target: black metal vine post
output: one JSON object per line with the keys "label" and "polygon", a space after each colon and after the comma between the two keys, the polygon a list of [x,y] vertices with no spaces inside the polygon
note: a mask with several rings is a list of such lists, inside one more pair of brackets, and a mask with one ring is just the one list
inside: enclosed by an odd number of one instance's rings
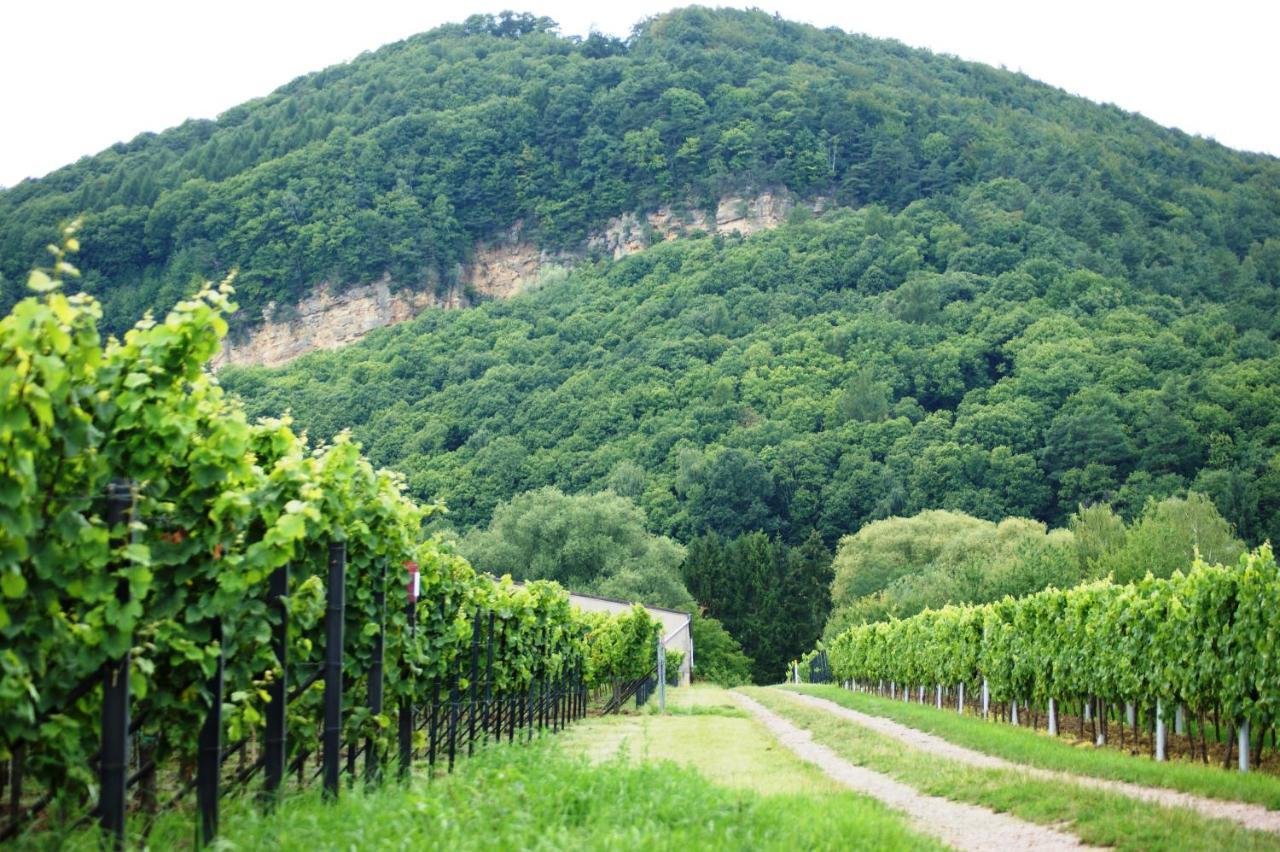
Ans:
{"label": "black metal vine post", "polygon": [[[519,695],[518,691],[512,690],[508,695],[507,721],[508,727],[508,744],[513,743],[515,734],[516,718],[518,710]],[[499,730],[499,738],[501,735],[501,730]]]}
{"label": "black metal vine post", "polygon": [[534,716],[536,707],[535,702],[535,694],[537,683],[535,678],[531,677],[527,695],[524,721],[526,728],[526,740],[531,742],[535,726],[534,721]]}
{"label": "black metal vine post", "polygon": [[455,761],[459,695],[457,680],[455,676],[454,683],[449,692],[449,706],[447,720],[448,773],[453,771]]}
{"label": "black metal vine post", "polygon": [[[368,682],[368,701],[370,713],[375,716],[381,715],[383,708],[383,662],[385,647],[385,610],[386,566],[383,564],[378,583],[374,591],[374,598],[378,622],[378,631],[375,640]],[[367,737],[365,744],[365,779],[367,783],[377,783],[381,777],[381,758],[377,744],[373,737]]]}
{"label": "black metal vine post", "polygon": [[474,754],[474,743],[476,731],[476,716],[478,705],[478,695],[479,685],[478,678],[479,644],[481,625],[481,617],[478,609],[473,617],[473,626],[471,644],[468,721],[467,748],[469,757]]}
{"label": "black metal vine post", "polygon": [[492,724],[492,683],[493,677],[494,643],[495,611],[490,610],[488,616],[486,665],[483,723],[486,745],[490,736]]}
{"label": "black metal vine post", "polygon": [[287,687],[288,617],[285,599],[288,593],[289,567],[287,563],[272,573],[269,579],[268,600],[270,608],[275,612],[277,621],[273,629],[272,645],[280,672],[268,688],[269,701],[266,711],[264,770],[264,791],[269,799],[275,799],[285,774],[288,691]]}
{"label": "black metal vine post", "polygon": [[440,693],[440,685],[438,679],[433,681],[429,714],[428,760],[430,769],[434,770],[436,762],[438,741],[439,722],[438,718]]}
{"label": "black metal vine post", "polygon": [[329,544],[324,692],[323,755],[323,786],[325,797],[337,798],[339,791],[341,732],[341,712],[343,680],[343,644],[345,593],[345,542],[335,541]]}
{"label": "black metal vine post", "polygon": [[[401,779],[407,779],[411,770],[413,755],[412,743],[414,727],[414,708],[411,698],[405,697],[400,700],[398,723],[399,773]],[[411,647],[416,636],[418,587],[418,567],[416,563],[406,563],[410,576],[407,588],[408,600],[406,607],[406,614]],[[402,671],[402,678],[410,676],[406,665]]]}
{"label": "black metal vine post", "polygon": [[196,787],[200,824],[199,841],[202,846],[212,842],[218,832],[221,766],[222,762],[222,712],[225,656],[222,650],[222,624],[220,618],[212,624],[212,640],[219,644],[219,652],[214,673],[209,681],[210,705],[198,736]]}
{"label": "black metal vine post", "polygon": [[[103,701],[101,715],[101,740],[99,817],[106,845],[121,850],[124,846],[125,820],[129,755],[129,687],[130,653],[126,649],[121,657],[103,665]],[[118,479],[108,485],[106,521],[110,530],[119,536],[112,542],[118,546],[128,540],[128,527],[133,506],[133,489],[131,481]],[[116,592],[118,600],[123,604],[129,600],[130,594],[127,580],[120,579]]]}

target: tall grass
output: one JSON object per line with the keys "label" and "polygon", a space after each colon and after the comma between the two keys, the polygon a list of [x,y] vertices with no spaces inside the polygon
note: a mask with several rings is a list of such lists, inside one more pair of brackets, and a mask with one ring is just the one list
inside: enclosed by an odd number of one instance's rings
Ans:
{"label": "tall grass", "polygon": [[[874,802],[848,794],[828,796],[767,796],[713,785],[697,773],[669,762],[634,763],[619,759],[593,764],[581,756],[567,754],[551,739],[524,746],[490,747],[461,763],[453,775],[430,778],[419,776],[406,786],[390,782],[378,790],[344,789],[337,803],[324,802],[316,789],[288,797],[270,814],[263,813],[249,798],[225,802],[219,848],[252,850],[405,849],[626,849],[793,850],[808,849],[937,849],[934,843],[909,832],[901,818]],[[190,813],[162,815],[151,831],[146,845],[163,850],[190,848],[194,839]],[[69,836],[51,832],[27,835],[16,844],[17,848],[98,850],[97,833],[83,829]]]}

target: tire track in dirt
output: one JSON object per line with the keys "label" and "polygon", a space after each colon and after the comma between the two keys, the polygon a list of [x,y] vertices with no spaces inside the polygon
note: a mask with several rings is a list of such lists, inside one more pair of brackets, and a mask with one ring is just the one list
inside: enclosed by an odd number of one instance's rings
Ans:
{"label": "tire track in dirt", "polygon": [[1070,834],[1035,824],[979,806],[957,802],[923,793],[886,775],[848,762],[824,745],[814,742],[810,733],[771,711],[750,697],[735,692],[734,698],[750,712],[786,747],[802,759],[817,766],[830,777],[854,791],[868,795],[907,815],[912,826],[918,832],[932,836],[956,849],[977,852],[989,852],[993,849],[1032,850],[1039,852],[1092,849]]}
{"label": "tire track in dirt", "polygon": [[1256,804],[1217,799],[1165,788],[1154,788],[1134,783],[1086,776],[1017,763],[968,748],[886,718],[856,711],[820,697],[784,690],[779,691],[798,701],[841,717],[920,750],[974,767],[1017,770],[1039,779],[1071,783],[1124,795],[1139,800],[1164,806],[1186,808],[1206,817],[1227,820],[1252,830],[1280,833],[1280,811],[1273,811]]}

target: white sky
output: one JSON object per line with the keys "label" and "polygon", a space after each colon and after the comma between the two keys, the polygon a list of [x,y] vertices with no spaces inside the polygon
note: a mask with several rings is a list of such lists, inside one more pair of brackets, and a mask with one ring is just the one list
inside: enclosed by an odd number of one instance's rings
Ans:
{"label": "white sky", "polygon": [[[0,0],[0,187],[40,174],[144,131],[160,131],[190,117],[213,117],[231,106],[266,93],[297,76],[475,12],[496,13],[506,6],[557,19],[564,34],[598,30],[624,37],[637,20],[682,4],[648,0],[616,4],[570,0],[407,2],[400,0],[219,0],[210,3],[185,0],[66,0],[60,3]],[[1280,4],[1266,0],[1186,3],[1182,0],[1045,3],[1034,0],[826,2],[795,0],[785,4],[747,3],[790,19],[864,33],[1016,70],[1097,101],[1108,102],[1236,148],[1280,155],[1280,115],[1276,86],[1280,81],[1280,52],[1273,43],[1280,28]]]}

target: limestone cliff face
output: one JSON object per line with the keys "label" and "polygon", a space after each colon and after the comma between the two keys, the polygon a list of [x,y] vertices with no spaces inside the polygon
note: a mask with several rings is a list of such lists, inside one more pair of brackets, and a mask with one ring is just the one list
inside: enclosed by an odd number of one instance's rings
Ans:
{"label": "limestone cliff face", "polygon": [[[481,298],[508,299],[532,287],[549,268],[571,266],[584,256],[580,253],[543,251],[527,238],[519,222],[499,238],[477,244],[457,286],[441,295],[403,290],[392,293],[388,279],[335,292],[329,285],[320,286],[284,317],[270,305],[264,313],[264,322],[239,343],[227,341],[214,362],[215,369],[227,364],[277,366],[314,350],[335,348],[355,342],[374,329],[411,319],[428,308],[457,309],[471,306],[467,293]],[[817,213],[829,207],[831,201],[821,198],[800,202],[786,192],[766,191],[753,196],[730,195],[720,199],[714,217],[704,210],[677,211],[666,206],[640,217],[629,213],[611,220],[603,230],[587,238],[586,252],[620,258],[656,243],[696,232],[748,235],[779,226],[799,203]]]}
{"label": "limestone cliff face", "polygon": [[311,351],[336,348],[359,340],[371,330],[411,319],[427,307],[458,308],[466,306],[466,299],[457,288],[439,296],[432,294],[408,291],[391,292],[388,280],[352,287],[335,294],[329,285],[323,285],[298,303],[292,317],[279,317],[273,303],[264,311],[265,319],[243,342],[224,341],[222,350],[212,362],[215,369],[228,364],[278,366]]}
{"label": "limestone cliff face", "polygon": [[538,281],[544,269],[551,265],[569,266],[580,258],[576,254],[561,252],[546,252],[525,237],[522,223],[517,223],[499,238],[476,244],[473,249],[471,261],[463,269],[461,279],[466,291],[483,298],[508,299],[528,289]]}
{"label": "limestone cliff face", "polygon": [[587,244],[589,250],[604,251],[616,259],[643,249],[654,242],[670,240],[695,232],[748,235],[774,228],[783,223],[798,204],[814,212],[820,212],[831,206],[831,200],[821,197],[799,203],[790,193],[766,191],[754,196],[729,195],[720,199],[713,219],[708,211],[691,209],[679,212],[669,206],[663,206],[645,216],[643,221],[632,212],[613,219],[605,229],[589,238]]}

